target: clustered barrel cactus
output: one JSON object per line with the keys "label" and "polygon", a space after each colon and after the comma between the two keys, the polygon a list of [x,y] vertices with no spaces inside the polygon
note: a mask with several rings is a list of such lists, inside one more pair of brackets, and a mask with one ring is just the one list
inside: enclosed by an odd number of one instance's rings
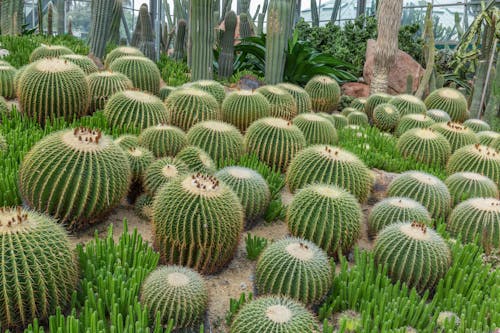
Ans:
{"label": "clustered barrel cactus", "polygon": [[370,119],[373,117],[373,112],[376,107],[381,104],[387,103],[391,100],[392,96],[388,94],[384,93],[376,93],[369,96],[366,101],[365,106],[363,111],[367,114]]}
{"label": "clustered barrel cactus", "polygon": [[133,148],[135,148],[139,146],[139,140],[137,136],[128,134],[127,134],[119,136],[116,140],[115,138],[114,143],[121,147],[122,149],[127,150]]}
{"label": "clustered barrel cactus", "polygon": [[408,114],[410,115],[403,116],[398,124],[395,132],[396,136],[400,136],[407,131],[411,129],[418,128],[427,128],[431,127],[435,123],[433,119],[425,115],[419,114]]}
{"label": "clustered barrel cactus", "polygon": [[437,109],[431,109],[426,112],[426,115],[431,118],[437,123],[444,122],[449,122],[451,121],[451,117],[445,111]]}
{"label": "clustered barrel cactus", "polygon": [[340,99],[340,88],[337,82],[333,79],[329,77],[325,76],[316,76],[311,79],[306,85],[305,89],[311,98],[312,104],[312,108],[314,112],[322,112],[331,113],[336,110],[338,104]]}
{"label": "clustered barrel cactus", "polygon": [[471,172],[458,172],[449,176],[445,181],[445,183],[449,190],[452,197],[453,206],[470,198],[488,198],[486,197],[499,198],[500,194],[496,184],[489,178],[480,174]]}
{"label": "clustered barrel cactus", "polygon": [[297,106],[294,97],[289,93],[287,91],[276,86],[263,86],[256,90],[257,92],[262,94],[266,98],[270,104],[270,113],[271,117],[282,118],[288,120],[292,120],[297,114]]}
{"label": "clustered barrel cactus", "polygon": [[213,80],[201,80],[191,83],[189,86],[192,88],[194,88],[202,90],[208,93],[214,97],[220,105],[224,100],[226,95],[224,86],[218,82]]}
{"label": "clustered barrel cactus", "polygon": [[[358,111],[357,109],[352,107],[347,107],[343,109],[342,108],[341,115],[342,115],[346,117],[350,116],[348,115],[354,112]],[[359,111],[360,112],[361,112],[365,113],[363,111]]]}
{"label": "clustered barrel cactus", "polygon": [[149,127],[142,131],[139,137],[139,144],[151,150],[156,158],[170,156],[175,157],[179,151],[180,151],[186,146],[188,142],[186,134],[180,129],[174,126],[159,124],[158,125]]}
{"label": "clustered barrel cactus", "polygon": [[322,144],[328,144],[335,145],[338,141],[338,137],[337,132],[332,122],[325,118],[317,114],[311,113],[298,114],[299,115],[293,119],[293,124],[297,126],[301,130],[305,137],[307,145]]}
{"label": "clustered barrel cactus", "polygon": [[400,118],[400,114],[396,106],[387,103],[383,103],[376,106],[373,111],[373,122],[376,127],[383,131],[391,131],[395,129],[399,122]]}
{"label": "clustered barrel cactus", "polygon": [[481,120],[477,119],[467,119],[463,124],[464,126],[469,128],[475,132],[476,133],[483,131],[487,131],[491,130],[491,128],[489,124]]}
{"label": "clustered barrel cactus", "polygon": [[335,113],[330,115],[319,113],[317,114],[324,117],[326,117],[326,119],[333,120],[334,125],[337,130],[341,129],[347,126],[348,126],[348,119],[344,116],[340,114],[335,114]]}
{"label": "clustered barrel cactus", "polygon": [[149,165],[149,167],[145,170],[143,180],[143,185],[145,190],[149,195],[153,197],[161,187],[168,183],[175,178],[184,176],[190,173],[188,166],[183,162],[179,160],[175,159],[171,157],[166,157],[158,160]]}
{"label": "clustered barrel cactus", "polygon": [[242,90],[240,91],[236,91],[229,94],[224,101],[222,105],[222,119],[227,122],[237,127],[241,132],[245,132],[250,125],[255,121],[261,118],[270,117],[270,105],[267,99],[260,93],[247,90]]}
{"label": "clustered barrel cactus", "polygon": [[154,155],[150,151],[145,148],[141,147],[135,147],[125,150],[127,156],[132,176],[133,181],[141,180],[145,171],[154,160]]}
{"label": "clustered barrel cactus", "polygon": [[367,115],[363,112],[357,111],[355,111],[350,113],[347,117],[349,126],[350,125],[352,125],[364,127],[368,127],[369,125],[369,120]]}
{"label": "clustered barrel cactus", "polygon": [[134,87],[158,96],[160,88],[161,74],[156,64],[148,58],[141,56],[124,56],[116,59],[110,64],[109,69],[114,72],[118,72],[127,76],[133,83]]}
{"label": "clustered barrel cactus", "polygon": [[188,167],[190,171],[194,172],[198,172],[208,174],[214,174],[216,167],[215,163],[207,153],[203,150],[195,146],[186,146],[176,155],[176,159],[185,163]]}
{"label": "clustered barrel cactus", "polygon": [[297,108],[297,113],[299,114],[312,112],[312,103],[311,98],[305,89],[304,89],[299,86],[293,84],[287,83],[281,83],[277,86],[284,90],[293,96],[295,100]]}
{"label": "clustered barrel cactus", "polygon": [[411,157],[418,161],[428,164],[434,164],[444,166],[448,160],[451,154],[451,147],[447,139],[439,133],[431,129],[425,128],[414,128],[403,133],[399,139],[397,144],[397,148],[404,157]]}
{"label": "clustered barrel cactus", "polygon": [[412,95],[404,94],[402,95],[395,96],[390,99],[388,103],[393,105],[397,108],[399,112],[402,117],[409,114],[426,114],[427,108],[424,102],[417,97]]}
{"label": "clustered barrel cactus", "polygon": [[107,101],[111,96],[120,91],[129,90],[133,88],[132,81],[122,74],[108,71],[104,71],[102,72],[94,73],[88,76],[87,79],[90,91],[90,95],[91,99],[90,108],[91,111],[103,110]]}
{"label": "clustered barrel cactus", "polygon": [[96,64],[88,57],[80,55],[72,54],[67,54],[69,55],[64,55],[59,58],[73,63],[82,69],[85,74],[88,75],[98,72],[98,68]]}
{"label": "clustered barrel cactus", "polygon": [[495,141],[496,140],[500,138],[500,133],[498,133],[494,131],[481,131],[477,133],[476,133],[480,144],[483,145],[488,146],[492,146],[492,145]]}
{"label": "clustered barrel cactus", "polygon": [[128,56],[134,56],[145,57],[143,53],[138,49],[133,47],[124,46],[113,49],[111,52],[110,51],[107,55],[105,61],[105,65],[108,69],[109,68],[112,62],[117,59],[121,57]]}
{"label": "clustered barrel cactus", "polygon": [[474,132],[470,129],[460,124],[456,123],[449,122],[447,123],[438,123],[432,126],[432,129],[441,134],[448,140],[451,145],[452,153],[458,149],[465,146],[474,144],[479,143],[479,140]]}
{"label": "clustered barrel cactus", "polygon": [[451,88],[443,88],[433,91],[425,100],[425,104],[428,109],[437,109],[442,110],[449,114],[452,121],[457,122],[462,122],[467,119],[468,108],[468,104],[466,98],[458,90]]}
{"label": "clustered barrel cactus", "polygon": [[354,108],[359,111],[365,112],[365,107],[367,103],[368,99],[363,97],[359,97],[361,98],[357,98],[353,99],[350,105],[350,107]]}
{"label": "clustered barrel cactus", "polygon": [[68,48],[64,46],[58,45],[42,45],[34,50],[31,54],[29,59],[31,63],[46,58],[56,58],[61,56],[64,55],[74,54],[74,52]]}
{"label": "clustered barrel cactus", "polygon": [[9,99],[13,99],[16,95],[16,90],[15,82],[14,78],[16,74],[16,69],[9,65],[0,65],[0,96]]}

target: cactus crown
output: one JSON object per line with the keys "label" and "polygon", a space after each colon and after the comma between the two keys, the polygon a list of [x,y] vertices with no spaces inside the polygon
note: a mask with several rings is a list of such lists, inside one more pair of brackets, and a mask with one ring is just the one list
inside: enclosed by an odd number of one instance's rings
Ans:
{"label": "cactus crown", "polygon": [[272,127],[281,128],[288,128],[292,127],[292,122],[281,118],[268,117],[268,118],[261,119],[264,123]]}
{"label": "cactus crown", "polygon": [[408,176],[413,178],[422,183],[429,185],[434,185],[438,184],[438,178],[435,177],[429,174],[421,172],[408,172],[407,174]]}
{"label": "cactus crown", "polygon": [[66,60],[55,58],[44,58],[39,60],[38,60],[35,65],[37,70],[42,72],[49,73],[53,73],[64,72],[71,68],[71,69],[78,68],[79,70],[79,67],[71,62],[70,62]]}
{"label": "cactus crown", "polygon": [[309,121],[320,122],[324,122],[326,119],[323,117],[316,114],[310,113],[306,113],[299,116],[304,119]]}
{"label": "cactus crown", "polygon": [[283,305],[272,305],[266,309],[266,317],[273,322],[278,324],[282,324],[288,322],[292,319],[292,313],[289,308]]}
{"label": "cactus crown", "polygon": [[16,233],[25,229],[33,227],[37,222],[34,220],[29,219],[28,214],[24,212],[20,206],[14,208],[5,207],[0,207],[0,234]]}
{"label": "cactus crown", "polygon": [[217,197],[222,193],[220,183],[218,179],[213,176],[198,173],[191,176],[192,177],[187,177],[182,183],[182,187],[188,192],[196,195],[208,197]]}
{"label": "cactus crown", "polygon": [[102,131],[98,129],[94,129],[83,127],[78,127],[73,130],[73,132],[69,131],[63,135],[63,141],[69,146],[73,149],[77,151],[94,151],[99,150],[108,145],[112,141],[107,137],[102,135]]}
{"label": "cactus crown", "polygon": [[438,126],[438,125],[444,128],[445,126],[448,130],[452,131],[457,132],[462,132],[467,130],[468,128],[465,126],[461,124],[449,121],[449,122],[436,125]]}
{"label": "cactus crown", "polygon": [[500,155],[498,151],[491,147],[486,146],[479,144],[474,144],[474,148],[473,149],[478,153],[476,154],[480,156],[484,159],[489,160],[489,159],[494,160],[499,159]]}
{"label": "cactus crown", "polygon": [[210,130],[216,131],[219,132],[226,132],[233,131],[234,129],[234,127],[226,123],[218,121],[206,121],[202,123],[202,126]]}
{"label": "cactus crown", "polygon": [[314,256],[314,251],[311,250],[308,245],[303,243],[304,242],[294,242],[287,245],[286,250],[289,255],[298,260],[303,261],[307,261],[311,260]]}
{"label": "cactus crown", "polygon": [[415,221],[414,221],[409,224],[402,224],[400,227],[401,232],[402,232],[409,237],[416,240],[428,240],[432,237],[427,232],[427,225],[423,223]]}
{"label": "cactus crown", "polygon": [[453,99],[458,99],[463,97],[463,95],[458,91],[454,89],[451,89],[443,88],[438,90],[438,95],[444,98]]}
{"label": "cactus crown", "polygon": [[500,201],[494,198],[471,198],[473,199],[469,199],[469,201],[470,205],[477,209],[481,211],[493,212],[500,213]]}
{"label": "cactus crown", "polygon": [[332,160],[352,161],[354,162],[358,161],[357,157],[354,155],[342,149],[330,146],[325,146],[324,148],[318,145],[315,149],[326,157]]}
{"label": "cactus crown", "polygon": [[439,133],[437,133],[433,130],[429,128],[415,128],[412,133],[416,136],[422,139],[427,140],[431,140],[435,139],[440,136]]}
{"label": "cactus crown", "polygon": [[239,179],[249,179],[253,177],[253,175],[250,171],[249,169],[242,167],[230,167],[232,168],[227,168],[227,172],[232,176]]}
{"label": "cactus crown", "polygon": [[122,93],[126,96],[131,99],[146,103],[156,102],[157,100],[156,96],[146,93],[136,90],[126,90]]}
{"label": "cactus crown", "polygon": [[178,168],[173,164],[166,164],[162,169],[162,173],[165,177],[170,178],[176,177],[179,173],[178,172]]}

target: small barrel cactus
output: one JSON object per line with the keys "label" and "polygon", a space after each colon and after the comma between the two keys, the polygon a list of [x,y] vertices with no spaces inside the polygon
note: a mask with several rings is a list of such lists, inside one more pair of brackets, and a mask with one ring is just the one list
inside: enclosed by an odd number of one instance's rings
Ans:
{"label": "small barrel cactus", "polygon": [[388,196],[399,197],[406,197],[414,200],[422,204],[429,212],[433,218],[441,218],[447,216],[451,208],[451,196],[446,186],[441,180],[434,176],[423,172],[415,171],[408,171],[395,178],[389,185],[388,192]]}
{"label": "small barrel cactus", "polygon": [[418,221],[409,223],[398,223],[390,225],[382,230],[376,240],[374,251],[375,260],[378,265],[384,265],[387,269],[388,274],[394,282],[399,281],[406,283],[410,288],[414,287],[420,292],[433,289],[441,278],[443,278],[451,264],[451,254],[447,244],[437,232]]}
{"label": "small barrel cactus", "polygon": [[498,133],[494,131],[481,131],[475,134],[477,135],[480,144],[483,145],[488,146],[492,146],[493,142],[498,139],[498,141],[500,137],[500,133]]}
{"label": "small barrel cactus", "polygon": [[304,187],[309,184],[319,183],[336,185],[347,190],[352,194],[357,197],[359,201],[364,202],[367,200],[374,182],[374,178],[369,168],[355,155],[347,151],[333,146],[317,145],[301,150],[292,161],[287,171],[286,180],[290,190],[293,194],[297,190]]}
{"label": "small barrel cactus", "polygon": [[319,326],[314,316],[300,303],[287,298],[275,296],[268,296],[259,298],[244,305],[237,314],[230,328],[230,333],[274,333],[278,332],[283,333],[292,333],[319,332]]}
{"label": "small barrel cactus", "polygon": [[339,250],[345,253],[349,252],[360,236],[362,212],[359,204],[354,196],[345,190],[335,186],[319,184],[308,186],[298,192],[293,199],[287,209],[286,220],[290,233],[294,236],[306,239],[315,243],[332,256],[337,255]]}
{"label": "small barrel cactus", "polygon": [[384,93],[377,93],[370,95],[367,99],[365,106],[364,111],[368,116],[371,119],[373,116],[373,112],[374,110],[378,105],[388,103],[392,98],[392,96],[388,94]]}
{"label": "small barrel cactus", "polygon": [[375,126],[379,129],[383,131],[389,131],[389,132],[394,130],[398,124],[400,119],[400,114],[397,107],[391,104],[385,103],[376,106],[373,112],[373,122]]}
{"label": "small barrel cactus", "polygon": [[89,86],[91,99],[90,108],[91,111],[104,110],[105,105],[109,98],[117,92],[132,89],[133,87],[132,81],[123,74],[105,71],[92,74],[87,77],[88,84]]}
{"label": "small barrel cactus", "polygon": [[391,98],[388,103],[394,105],[398,110],[401,116],[404,116],[410,114],[426,114],[427,108],[424,102],[417,97],[407,94],[401,94],[403,95],[398,95]]}
{"label": "small barrel cactus", "polygon": [[0,96],[1,96],[7,99],[11,99],[15,98],[17,93],[16,88],[15,81],[16,69],[9,65],[0,65]]}
{"label": "small barrel cactus", "polygon": [[64,55],[59,58],[73,63],[82,69],[85,74],[88,75],[98,72],[99,70],[97,66],[90,58],[86,56],[73,54],[68,54],[70,55]]}
{"label": "small barrel cactus", "polygon": [[108,137],[98,130],[89,129],[80,127],[73,130],[65,130],[54,133],[39,141],[23,159],[19,172],[19,190],[26,204],[35,209],[53,216],[72,229],[81,229],[86,227],[118,204],[127,192],[131,176],[129,165],[125,152]]}
{"label": "small barrel cactus", "polygon": [[447,224],[447,228],[453,236],[460,237],[465,242],[474,242],[477,237],[485,248],[500,248],[500,201],[496,198],[472,198],[457,205],[451,213]]}
{"label": "small barrel cactus", "polygon": [[456,123],[448,122],[450,123],[438,123],[430,127],[437,132],[443,135],[449,142],[451,146],[452,153],[458,149],[465,146],[479,143],[479,140],[474,132],[470,129],[460,124]]}
{"label": "small barrel cactus", "polygon": [[449,175],[459,172],[474,172],[486,176],[495,182],[500,189],[500,153],[489,147],[477,144],[475,145],[466,146],[457,150],[450,158],[447,167],[447,171]]}
{"label": "small barrel cactus", "polygon": [[180,128],[185,131],[186,131],[196,123],[209,120],[218,120],[220,117],[220,109],[217,100],[210,94],[199,89],[189,88],[182,88],[171,93],[166,99],[165,103],[172,116],[171,124]]}
{"label": "small barrel cactus", "polygon": [[476,133],[483,131],[487,131],[491,130],[491,128],[489,124],[481,120],[477,119],[467,119],[462,125],[469,128]]}
{"label": "small barrel cactus", "polygon": [[354,108],[359,111],[367,113],[365,111],[365,107],[368,100],[369,99],[362,97],[358,97],[360,98],[356,98],[350,102],[350,107]]}
{"label": "small barrel cactus", "polygon": [[432,164],[444,166],[448,160],[451,154],[451,147],[447,139],[439,133],[431,129],[425,128],[415,128],[405,132],[398,140],[397,145],[398,151],[405,157],[411,157],[418,161],[428,164]]}
{"label": "small barrel cactus", "polygon": [[19,208],[0,208],[0,236],[2,265],[0,265],[0,275],[2,279],[0,286],[0,302],[2,306],[0,313],[0,325],[3,330],[12,329],[23,329],[35,319],[44,320],[53,315],[58,307],[64,308],[69,302],[78,282],[78,264],[69,238],[64,229],[57,225],[56,221],[44,215]]}
{"label": "small barrel cactus", "polygon": [[142,194],[137,198],[135,203],[134,206],[134,213],[140,218],[148,221],[152,218],[152,214],[153,198],[147,194]]}
{"label": "small barrel cactus", "polygon": [[6,101],[1,95],[0,98],[0,121],[2,117],[2,115],[10,113],[10,109],[9,106]]}
{"label": "small barrel cactus", "polygon": [[155,126],[149,127],[142,131],[139,137],[139,144],[149,149],[157,158],[169,156],[175,157],[187,144],[188,140],[187,139],[186,133],[177,127],[163,124],[160,124]]}
{"label": "small barrel cactus", "polygon": [[437,123],[444,122],[450,122],[451,120],[451,116],[450,118],[449,114],[442,110],[435,109],[431,109],[426,112],[426,115],[431,118]]}
{"label": "small barrel cactus", "polygon": [[[231,166],[220,170],[214,175],[231,188],[239,198],[245,211],[245,217],[248,222],[253,222],[264,214],[269,204],[271,198],[271,194],[267,183],[263,177],[257,172],[251,169],[235,166]],[[247,227],[251,227],[251,223],[247,223]]]}
{"label": "small barrel cactus", "polygon": [[158,160],[149,165],[149,167],[145,170],[143,180],[143,185],[146,193],[153,197],[157,193],[160,188],[168,183],[175,178],[184,176],[190,173],[188,166],[183,162],[179,160],[175,159],[171,157],[166,157]]}
{"label": "small barrel cactus", "polygon": [[333,124],[328,120],[318,114],[310,113],[299,114],[299,115],[293,119],[293,124],[297,126],[301,130],[305,137],[307,145],[322,144],[329,144],[333,145],[338,142],[338,138],[336,130]]}
{"label": "small barrel cactus", "polygon": [[197,147],[193,146],[186,146],[176,155],[176,159],[185,163],[191,172],[198,172],[206,174],[213,174],[216,169],[215,163],[207,153],[203,150]]}
{"label": "small barrel cactus", "polygon": [[19,98],[19,102],[21,109],[25,115],[35,119],[42,125],[47,121],[62,117],[68,121],[72,121],[76,118],[86,115],[90,101],[90,93],[88,84],[86,80],[84,72],[77,66],[72,63],[60,59],[52,58],[50,59],[43,59],[36,62],[27,67],[20,80]]}
{"label": "small barrel cactus", "polygon": [[270,105],[266,98],[262,94],[246,90],[242,90],[240,91],[235,91],[227,96],[222,105],[222,119],[227,122],[239,128],[241,132],[245,132],[251,123],[261,118],[270,117]]}
{"label": "small barrel cactus", "polygon": [[258,260],[256,267],[256,279],[255,283],[259,294],[273,294],[287,296],[307,304],[314,304],[320,301],[328,291],[330,287],[332,278],[332,273],[327,254],[313,243],[299,238],[287,238],[276,241],[265,248]]}
{"label": "small barrel cactus", "polygon": [[169,112],[161,100],[157,97],[147,93],[133,90],[120,91],[111,96],[104,109],[104,115],[108,122],[111,126],[125,129],[130,128],[144,129],[151,126],[161,123],[166,123],[169,119]]}
{"label": "small barrel cactus", "polygon": [[201,323],[204,314],[208,307],[208,290],[202,277],[196,272],[188,268],[179,266],[162,266],[153,271],[144,281],[141,288],[141,303],[147,307],[150,313],[151,320],[155,320],[159,316],[161,324],[167,325],[169,320],[173,320],[175,329],[192,329]]}
{"label": "small barrel cactus", "polygon": [[418,114],[410,114],[401,118],[401,119],[397,127],[395,132],[396,136],[400,136],[407,131],[411,129],[418,128],[428,128],[435,124],[434,120],[426,115]]}
{"label": "small barrel cactus", "polygon": [[158,95],[160,88],[161,74],[156,64],[148,58],[140,56],[122,56],[113,61],[109,67],[111,71],[121,73],[127,76],[133,83],[134,87],[154,95]]}
{"label": "small barrel cactus", "polygon": [[342,115],[346,117],[348,117],[350,113],[357,112],[357,111],[363,113],[364,113],[363,111],[358,111],[356,108],[351,107],[347,107],[343,109],[342,108],[341,115]]}
{"label": "small barrel cactus", "polygon": [[388,226],[396,223],[418,221],[427,225],[432,225],[432,219],[429,213],[425,207],[415,200],[403,197],[391,197],[383,200],[376,204],[371,211],[367,221],[368,227],[368,233],[370,237],[374,237],[383,229]]}
{"label": "small barrel cactus", "polygon": [[355,112],[351,112],[347,117],[349,126],[350,125],[354,125],[364,127],[368,127],[369,125],[369,120],[367,115],[363,112],[357,111],[353,111]]}
{"label": "small barrel cactus", "polygon": [[471,172],[458,172],[448,177],[445,181],[452,197],[452,202],[454,206],[470,198],[485,198],[490,197],[495,198],[499,198],[500,194],[496,184],[492,180],[485,176]]}
{"label": "small barrel cactus", "polygon": [[277,86],[268,86],[259,87],[256,91],[261,94],[267,99],[270,104],[270,113],[271,117],[282,118],[288,120],[292,120],[297,114],[297,106],[294,97],[289,93],[285,90],[280,88]]}
{"label": "small barrel cactus", "polygon": [[214,97],[220,105],[221,105],[224,100],[226,96],[226,94],[224,86],[218,82],[213,80],[200,80],[189,84],[190,87],[202,90],[208,93]]}
{"label": "small barrel cactus", "polygon": [[170,94],[178,88],[174,87],[168,86],[165,86],[161,87],[159,92],[159,96],[162,101],[165,101]]}
{"label": "small barrel cactus", "polygon": [[[333,113],[335,114],[331,114],[331,119],[335,120],[334,121],[334,125],[337,130],[339,130],[347,126],[348,126],[348,121],[347,117],[343,116],[344,115]],[[318,114],[321,115],[321,113]]]}
{"label": "small barrel cactus", "polygon": [[133,47],[123,46],[114,49],[106,55],[105,64],[106,68],[109,68],[112,62],[117,59],[121,57],[128,56],[132,56],[145,57],[145,55],[138,49]]}
{"label": "small barrel cactus", "polygon": [[16,96],[19,94],[20,88],[21,77],[25,70],[29,65],[30,64],[28,64],[19,68],[16,72],[14,76],[14,87]]}
{"label": "small barrel cactus", "polygon": [[152,152],[151,152],[145,148],[141,147],[134,147],[124,151],[128,154],[127,155],[129,161],[130,169],[132,174],[132,178],[134,181],[141,180],[145,171],[154,160],[154,156]]}
{"label": "small barrel cactus", "polygon": [[243,137],[237,128],[230,124],[219,121],[207,121],[198,123],[189,130],[187,134],[188,143],[191,145],[196,146],[206,151],[209,155],[217,164],[220,162],[227,160],[237,160],[244,154]]}
{"label": "small barrel cactus", "polygon": [[30,63],[32,63],[41,59],[48,58],[56,58],[61,56],[64,55],[74,54],[74,52],[70,49],[64,46],[58,45],[46,46],[48,45],[42,45],[34,50],[31,54],[29,59]]}
{"label": "small barrel cactus", "polygon": [[312,112],[312,102],[310,97],[306,90],[296,85],[288,83],[279,83],[278,87],[286,91],[294,97],[296,103],[297,109],[297,113],[299,114]]}
{"label": "small barrel cactus", "polygon": [[303,134],[298,127],[294,125],[290,122],[280,118],[264,118],[254,122],[247,130],[244,140],[245,146],[248,153],[256,154],[259,159],[270,166],[285,171],[293,157],[303,148],[306,146],[306,140]]}
{"label": "small barrel cactus", "polygon": [[154,244],[164,262],[191,267],[204,274],[211,274],[221,270],[232,258],[238,244],[243,225],[244,214],[242,206],[238,197],[230,188],[215,177],[201,174],[194,174],[186,177],[178,178],[168,183],[157,193],[153,206],[153,227]]}
{"label": "small barrel cactus", "polygon": [[462,122],[467,119],[468,115],[468,104],[466,99],[461,92],[455,89],[451,88],[443,88],[435,90],[425,98],[425,103],[428,109],[437,109],[442,110],[449,114],[452,121],[457,122]]}
{"label": "small barrel cactus", "polygon": [[331,113],[336,110],[339,102],[341,93],[340,88],[337,82],[333,79],[327,76],[315,76],[309,81],[305,87],[305,89],[311,98],[312,104],[312,110],[315,112],[322,112]]}
{"label": "small barrel cactus", "polygon": [[122,149],[127,150],[133,148],[135,148],[139,146],[139,141],[137,136],[133,135],[126,134],[119,136],[116,140],[115,138],[114,143],[121,147]]}

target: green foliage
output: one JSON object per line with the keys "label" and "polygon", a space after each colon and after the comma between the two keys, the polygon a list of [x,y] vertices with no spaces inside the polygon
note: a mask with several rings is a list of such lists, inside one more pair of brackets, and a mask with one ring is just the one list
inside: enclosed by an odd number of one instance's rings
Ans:
{"label": "green foliage", "polygon": [[496,184],[492,180],[485,176],[476,173],[468,172],[459,172],[451,175],[444,181],[449,190],[452,197],[452,204],[455,205],[470,198],[498,198],[500,194]]}
{"label": "green foliage", "polygon": [[133,88],[133,83],[123,74],[115,72],[105,71],[91,74],[86,78],[89,86],[91,99],[90,106],[90,111],[104,110],[105,105],[110,97],[114,95],[115,93]]}
{"label": "green foliage", "polygon": [[398,141],[397,147],[401,154],[406,157],[410,156],[414,158],[414,159],[423,163],[445,166],[451,154],[451,147],[447,139],[442,135],[432,129],[422,128],[416,128],[409,130],[402,134]]}
{"label": "green foliage", "polygon": [[329,144],[333,145],[337,143],[338,139],[336,130],[334,126],[330,121],[325,118],[313,113],[304,113],[299,115],[293,119],[293,124],[297,126],[301,130],[305,137],[307,145],[324,144]]}
{"label": "green foliage", "polygon": [[117,59],[121,57],[128,56],[133,56],[144,57],[144,54],[138,49],[134,47],[122,46],[124,47],[118,47],[109,52],[106,57],[104,65],[108,68],[109,68],[112,62]]}
{"label": "green foliage", "polygon": [[430,93],[425,100],[425,104],[429,110],[432,109],[437,109],[442,110],[448,113],[454,122],[462,122],[467,119],[468,115],[468,106],[466,98],[464,97],[462,93],[455,89],[449,88],[441,88]]}
{"label": "green foliage", "polygon": [[88,75],[99,71],[97,66],[89,57],[75,54],[66,54],[68,55],[64,55],[60,56],[60,59],[66,60],[73,63],[82,69],[85,74]]}
{"label": "green foliage", "polygon": [[449,141],[451,148],[452,153],[458,149],[462,147],[479,143],[479,140],[474,132],[470,129],[464,125],[457,123],[449,122],[447,123],[438,123],[430,127],[433,129],[433,130],[441,134]]}
{"label": "green foliage", "polygon": [[373,111],[373,122],[376,127],[383,131],[391,131],[395,129],[399,122],[400,118],[400,113],[395,105],[384,103],[375,107]]}
{"label": "green foliage", "polygon": [[195,146],[186,146],[176,155],[176,159],[185,163],[190,171],[195,173],[212,174],[215,172],[216,168],[215,162],[211,158],[205,151]]}
{"label": "green foliage", "polygon": [[187,165],[181,161],[170,157],[166,157],[157,160],[150,165],[146,170],[144,174],[143,181],[143,185],[146,192],[152,197],[166,184],[175,178],[184,176],[188,174],[190,170],[189,170]]}
{"label": "green foliage", "polygon": [[176,61],[167,56],[166,54],[162,53],[159,61],[157,64],[160,70],[163,81],[169,86],[177,87],[182,85],[190,81],[189,73],[189,69],[186,63],[181,61]]}
{"label": "green foliage", "polygon": [[239,299],[235,299],[231,298],[230,301],[230,307],[226,314],[226,323],[228,326],[231,325],[232,320],[233,321],[234,317],[245,303],[252,301],[253,297],[253,293],[244,294],[246,293],[241,293]]}
{"label": "green foliage", "polygon": [[154,95],[158,95],[160,87],[161,75],[159,69],[154,62],[142,56],[123,56],[116,59],[110,64],[109,69],[114,72],[118,72],[127,76],[132,82],[135,88],[148,92]]}
{"label": "green foliage", "polygon": [[268,101],[270,105],[270,117],[281,118],[288,120],[292,120],[297,114],[297,105],[293,96],[285,90],[278,87],[278,86],[267,85],[259,88],[256,91],[264,96]]}
{"label": "green foliage", "polygon": [[188,141],[186,134],[180,129],[174,126],[160,124],[155,126],[149,127],[142,131],[139,137],[139,141],[140,145],[145,147],[152,151],[157,158],[169,156],[174,157],[187,145]]}
{"label": "green foliage", "polygon": [[311,97],[312,104],[312,108],[314,112],[322,112],[331,113],[336,110],[338,102],[339,102],[341,93],[340,88],[338,84],[334,79],[324,76],[316,76],[307,82],[305,89]]}
{"label": "green foliage", "polygon": [[248,259],[253,261],[257,259],[261,253],[266,247],[269,241],[265,238],[254,235],[253,236],[249,233],[246,238],[245,241],[246,250]]}
{"label": "green foliage", "polygon": [[222,117],[224,121],[232,124],[238,128],[243,134],[252,123],[261,118],[270,117],[270,105],[266,98],[260,93],[247,90],[242,90],[240,91],[236,91],[229,94],[224,101],[222,105]]}

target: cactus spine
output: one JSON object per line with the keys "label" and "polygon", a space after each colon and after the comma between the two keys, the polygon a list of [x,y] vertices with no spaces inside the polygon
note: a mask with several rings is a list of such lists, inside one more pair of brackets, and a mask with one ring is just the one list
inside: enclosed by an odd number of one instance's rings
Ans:
{"label": "cactus spine", "polygon": [[90,36],[89,40],[90,48],[91,52],[97,57],[101,59],[104,57],[105,53],[106,43],[108,39],[109,29],[111,24],[114,1],[106,0],[92,0],[92,14],[90,28]]}
{"label": "cactus spine", "polygon": [[213,20],[213,12],[214,2],[210,0],[190,0],[189,23],[189,43],[191,74],[191,79],[194,81],[206,79],[212,79],[213,55],[213,42],[214,36],[212,20]]}
{"label": "cactus spine", "polygon": [[224,78],[229,78],[233,73],[234,51],[235,31],[237,23],[237,17],[233,10],[226,14],[224,22],[225,22],[225,30],[222,36],[221,45],[221,52],[219,58],[219,77]]}

